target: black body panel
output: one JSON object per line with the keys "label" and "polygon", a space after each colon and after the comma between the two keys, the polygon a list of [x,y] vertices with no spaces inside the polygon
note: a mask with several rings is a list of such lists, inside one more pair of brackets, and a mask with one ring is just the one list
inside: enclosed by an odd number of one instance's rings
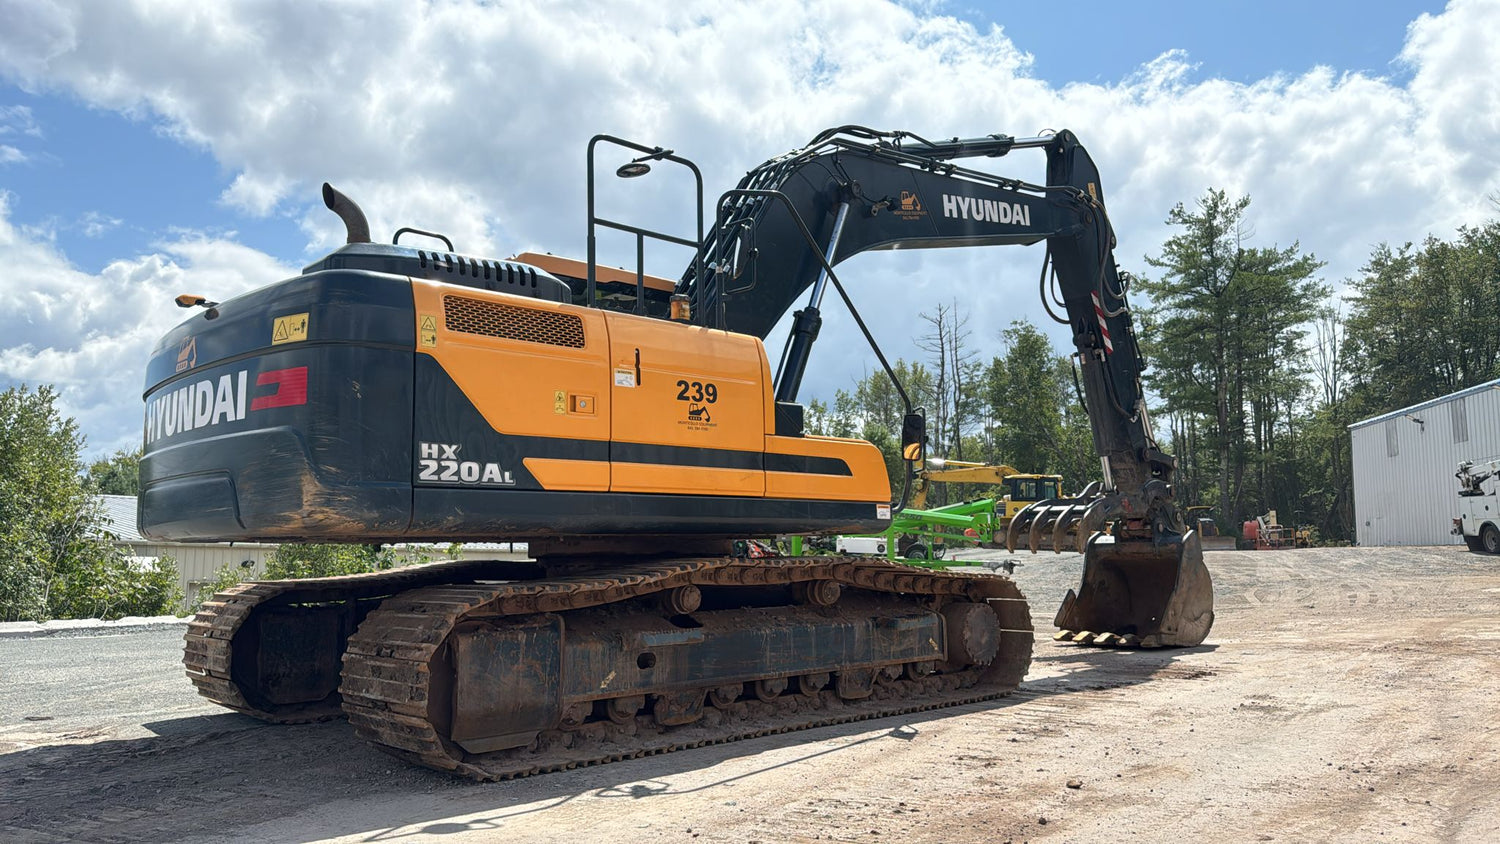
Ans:
{"label": "black body panel", "polygon": [[[285,281],[220,304],[217,319],[193,318],[177,327],[158,344],[149,366],[138,522],[144,537],[167,540],[244,540],[315,536],[401,535],[410,518],[412,370],[415,318],[407,279],[353,271],[330,271]],[[276,342],[278,316],[300,322],[305,338]]]}
{"label": "black body panel", "polygon": [[352,243],[305,267],[304,275],[327,270],[350,269],[429,280],[563,303],[572,302],[573,296],[568,284],[542,269],[524,263],[477,258],[446,252],[423,250],[397,245],[369,243]]}

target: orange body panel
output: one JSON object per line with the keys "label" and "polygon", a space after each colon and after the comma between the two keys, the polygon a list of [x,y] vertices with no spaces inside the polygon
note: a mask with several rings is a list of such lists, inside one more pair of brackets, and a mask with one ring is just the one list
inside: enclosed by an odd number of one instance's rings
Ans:
{"label": "orange body panel", "polygon": [[[875,447],[863,441],[818,437],[775,437],[774,404],[769,363],[760,339],[703,327],[427,281],[412,280],[418,327],[417,352],[434,357],[496,432],[514,436],[611,442],[610,461],[539,457],[524,457],[525,467],[544,489],[884,502],[889,490],[884,461]],[[835,458],[844,461],[851,474],[762,470],[761,454]]]}
{"label": "orange body panel", "polygon": [[[506,294],[416,280],[412,284],[418,324],[418,352],[434,356],[496,432],[513,435],[608,441],[610,434],[607,331],[603,312]],[[465,302],[487,302],[497,306],[567,314],[581,321],[583,347],[575,348],[448,329],[444,297]],[[596,469],[573,474],[542,469],[560,485],[546,488],[592,490],[601,489]],[[432,345],[424,344],[424,335],[433,337]],[[500,317],[513,313],[509,310],[497,312]]]}
{"label": "orange body panel", "polygon": [[764,474],[747,466],[735,471],[712,467],[709,454],[701,467],[685,449],[706,449],[757,454],[763,450],[766,387],[761,378],[764,353],[758,338],[620,313],[606,314],[610,334],[612,441],[676,449],[672,462],[688,465],[651,465],[653,449],[618,449],[613,460],[611,489],[621,491],[763,496]]}
{"label": "orange body panel", "polygon": [[842,459],[849,467],[850,475],[800,473],[766,471],[766,498],[777,498],[885,502],[889,500],[890,492],[886,466],[881,452],[867,441],[816,436],[796,437],[766,436],[766,454],[783,454]]}
{"label": "orange body panel", "polygon": [[615,462],[611,464],[612,481],[611,490],[617,492],[670,493],[692,495],[718,495],[763,496],[765,473],[757,469],[735,469],[673,465]]}

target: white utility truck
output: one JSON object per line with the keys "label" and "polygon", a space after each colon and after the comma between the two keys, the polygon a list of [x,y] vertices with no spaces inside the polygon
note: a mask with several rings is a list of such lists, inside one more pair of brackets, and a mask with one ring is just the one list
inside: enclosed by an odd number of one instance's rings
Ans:
{"label": "white utility truck", "polygon": [[1462,536],[1470,551],[1500,554],[1500,499],[1494,483],[1485,490],[1485,482],[1500,474],[1500,457],[1478,462],[1468,461],[1460,463],[1455,477],[1459,480],[1459,516],[1453,519],[1453,534]]}

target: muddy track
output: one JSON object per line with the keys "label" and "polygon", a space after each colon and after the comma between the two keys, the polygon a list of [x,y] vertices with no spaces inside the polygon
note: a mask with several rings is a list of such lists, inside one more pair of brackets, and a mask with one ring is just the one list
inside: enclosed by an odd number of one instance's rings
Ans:
{"label": "muddy track", "polygon": [[535,564],[503,561],[465,561],[327,578],[243,583],[215,595],[189,623],[186,633],[183,660],[189,679],[203,696],[227,708],[273,723],[308,723],[341,716],[338,699],[273,710],[257,707],[245,699],[231,677],[232,651],[230,642],[256,609],[271,605],[340,600],[374,599],[435,584],[468,583],[483,579],[509,579],[534,573]]}
{"label": "muddy track", "polygon": [[[243,585],[216,597],[189,626],[184,662],[201,694],[232,709],[277,723],[300,723],[338,716],[338,700],[266,711],[245,700],[231,679],[232,637],[259,606],[318,601],[386,598],[350,638],[343,659],[342,708],[361,737],[408,761],[480,780],[507,779],[784,732],[976,702],[1009,694],[1018,686],[1029,665],[1033,636],[1027,603],[1013,582],[1001,576],[933,572],[871,559],[821,557],[793,559],[716,558],[641,565],[540,580],[500,583],[476,582],[522,573],[529,564],[455,564],[340,578]],[[648,715],[615,721],[594,721],[541,734],[528,748],[472,755],[443,738],[442,730],[429,720],[430,663],[451,632],[465,620],[566,612],[621,602],[689,585],[720,587],[809,584],[819,580],[876,593],[988,602],[999,618],[1002,633],[999,654],[988,666],[939,675],[884,679],[866,699],[844,699],[832,690],[761,700],[737,700],[707,709],[701,721],[681,726],[661,726]]]}

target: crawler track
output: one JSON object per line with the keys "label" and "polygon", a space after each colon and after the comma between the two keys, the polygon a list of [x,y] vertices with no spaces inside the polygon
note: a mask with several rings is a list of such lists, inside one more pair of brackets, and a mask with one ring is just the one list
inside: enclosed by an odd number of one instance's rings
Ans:
{"label": "crawler track", "polygon": [[[238,692],[229,671],[233,630],[262,602],[390,596],[370,611],[348,642],[339,689],[344,710],[360,736],[411,762],[480,780],[507,779],[777,733],[974,702],[1004,696],[1017,688],[1029,665],[1032,639],[1029,610],[1017,587],[1005,577],[924,571],[879,560],[817,557],[748,560],[729,558],[678,560],[520,582],[483,582],[505,572],[469,564],[297,583],[247,585],[220,596],[189,632],[188,664],[195,683],[206,696],[240,711],[284,723],[335,716],[330,702],[267,713],[255,709]],[[682,726],[661,726],[649,713],[618,720],[597,719],[540,733],[528,746],[481,754],[468,753],[448,739],[429,713],[429,700],[435,696],[431,667],[451,633],[465,622],[581,610],[623,602],[680,587],[754,587],[809,583],[830,580],[847,589],[912,596],[918,601],[959,599],[990,602],[1003,630],[999,652],[989,665],[948,673],[882,679],[867,698],[846,701],[830,688],[811,694],[786,694],[763,701],[750,696],[706,708],[701,719]]]}
{"label": "crawler track", "polygon": [[232,675],[233,640],[256,610],[271,606],[337,600],[354,602],[374,600],[408,590],[439,584],[461,584],[483,579],[501,580],[536,575],[535,564],[500,561],[467,561],[410,567],[396,570],[326,578],[242,583],[215,595],[188,624],[185,636],[184,663],[189,678],[201,695],[223,706],[268,722],[294,724],[330,719],[343,715],[337,697],[311,704],[274,708],[251,703],[241,692]]}

